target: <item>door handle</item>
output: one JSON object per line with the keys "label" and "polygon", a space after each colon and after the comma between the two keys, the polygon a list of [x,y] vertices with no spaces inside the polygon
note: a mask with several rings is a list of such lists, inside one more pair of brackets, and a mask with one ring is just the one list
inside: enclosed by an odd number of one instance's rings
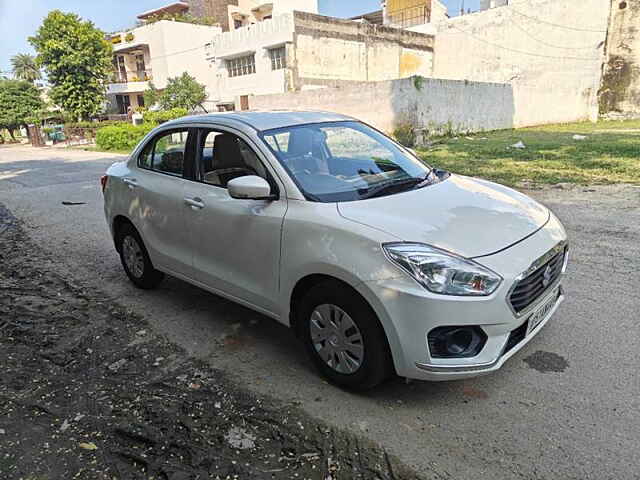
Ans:
{"label": "door handle", "polygon": [[123,181],[129,188],[129,189],[133,189],[138,186],[137,181],[135,178],[124,178]]}
{"label": "door handle", "polygon": [[204,202],[199,198],[198,197],[190,198],[186,197],[185,199],[184,197],[184,202],[195,210],[196,209],[203,209],[205,206]]}

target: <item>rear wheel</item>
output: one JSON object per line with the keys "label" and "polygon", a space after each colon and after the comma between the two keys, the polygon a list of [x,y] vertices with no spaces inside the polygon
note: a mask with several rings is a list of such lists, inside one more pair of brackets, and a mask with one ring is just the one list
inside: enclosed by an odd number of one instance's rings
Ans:
{"label": "rear wheel", "polygon": [[164,274],[154,268],[141,238],[136,229],[130,224],[125,224],[119,229],[118,236],[118,249],[123,267],[130,280],[138,287],[144,289],[153,289],[163,280]]}
{"label": "rear wheel", "polygon": [[334,384],[354,390],[364,390],[372,388],[386,380],[392,372],[392,360],[384,331],[372,309],[365,300],[356,293],[338,282],[328,281],[314,286],[301,300],[296,309],[296,317],[306,349],[320,373]]}

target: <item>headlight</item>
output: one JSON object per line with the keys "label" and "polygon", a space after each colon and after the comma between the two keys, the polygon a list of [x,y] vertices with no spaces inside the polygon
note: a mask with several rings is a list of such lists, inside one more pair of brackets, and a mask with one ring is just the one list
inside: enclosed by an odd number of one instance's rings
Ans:
{"label": "headlight", "polygon": [[473,261],[425,244],[413,243],[390,243],[382,246],[390,259],[410,274],[413,278],[430,291],[437,294],[467,296],[486,296],[492,294],[500,285],[502,278],[497,274]]}

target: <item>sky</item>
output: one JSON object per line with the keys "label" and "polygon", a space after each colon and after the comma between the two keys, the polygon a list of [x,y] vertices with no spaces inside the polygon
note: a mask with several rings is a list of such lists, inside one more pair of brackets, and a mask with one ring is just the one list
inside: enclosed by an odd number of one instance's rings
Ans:
{"label": "sky", "polygon": [[[116,31],[133,26],[137,14],[170,3],[171,0],[10,0],[0,0],[0,74],[10,70],[10,58],[17,53],[34,53],[26,37],[33,35],[49,11],[55,9],[77,13],[82,17],[93,21],[98,27],[107,32]],[[380,9],[380,0],[320,0],[320,14],[338,17],[347,17]],[[459,10],[462,0],[443,0],[453,16]],[[465,8],[477,9],[479,0],[465,0]]]}

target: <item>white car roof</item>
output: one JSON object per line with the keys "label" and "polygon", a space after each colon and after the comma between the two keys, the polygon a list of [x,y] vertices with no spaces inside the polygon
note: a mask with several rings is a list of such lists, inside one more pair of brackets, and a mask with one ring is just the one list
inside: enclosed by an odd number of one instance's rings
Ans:
{"label": "white car roof", "polygon": [[351,121],[355,120],[351,117],[335,113],[318,111],[244,111],[240,112],[224,112],[190,116],[177,119],[168,123],[221,123],[225,124],[230,121],[237,122],[250,127],[258,131],[262,131],[298,125],[326,122],[345,121]]}

